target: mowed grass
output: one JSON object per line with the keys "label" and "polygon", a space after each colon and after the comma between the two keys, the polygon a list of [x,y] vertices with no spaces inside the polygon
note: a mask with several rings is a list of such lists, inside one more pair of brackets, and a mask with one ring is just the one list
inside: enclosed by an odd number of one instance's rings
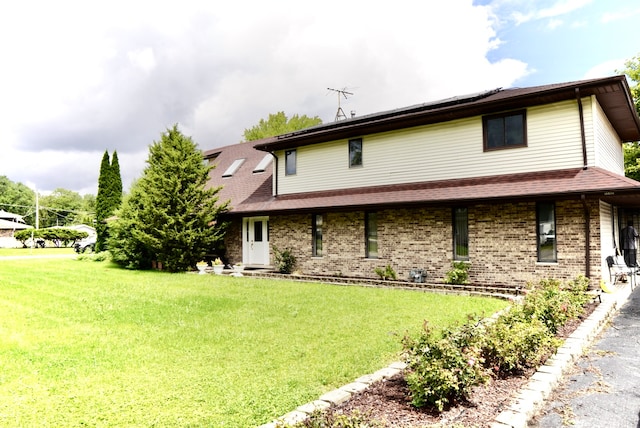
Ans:
{"label": "mowed grass", "polygon": [[41,248],[37,247],[33,248],[27,247],[29,248],[0,248],[0,257],[32,256],[53,256],[70,255],[75,254],[73,247],[63,247],[59,248],[55,247],[49,247]]}
{"label": "mowed grass", "polygon": [[127,271],[105,263],[64,259],[37,259],[29,260],[0,260],[0,426],[173,426],[248,427],[263,424],[362,375],[376,371],[399,358],[400,340],[406,331],[418,332],[425,318],[438,327],[464,320],[467,314],[490,314],[506,305],[505,301],[474,297],[447,296],[420,292],[206,275]]}

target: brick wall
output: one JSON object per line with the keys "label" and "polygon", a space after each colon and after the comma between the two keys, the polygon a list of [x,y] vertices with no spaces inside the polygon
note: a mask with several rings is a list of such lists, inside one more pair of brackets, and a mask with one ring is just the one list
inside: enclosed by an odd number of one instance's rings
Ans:
{"label": "brick wall", "polygon": [[[410,270],[417,268],[426,269],[430,280],[440,282],[451,267],[452,255],[452,208],[409,208],[378,211],[378,259],[365,258],[364,211],[323,213],[323,256],[312,257],[312,230],[310,214],[296,214],[270,217],[270,244],[281,249],[291,248],[297,259],[296,269],[307,274],[338,275],[375,278],[374,268],[390,264],[402,279],[406,278]],[[572,279],[585,272],[585,258],[584,254],[585,236],[584,208],[581,201],[557,201],[556,206],[556,234],[558,263],[537,263],[536,204],[532,202],[497,205],[477,204],[468,207],[470,276],[472,282],[486,284],[524,285],[528,282],[546,278]],[[591,278],[600,278],[599,201],[588,201],[591,225]],[[242,256],[241,227],[236,224],[229,229],[227,248],[232,261]]]}

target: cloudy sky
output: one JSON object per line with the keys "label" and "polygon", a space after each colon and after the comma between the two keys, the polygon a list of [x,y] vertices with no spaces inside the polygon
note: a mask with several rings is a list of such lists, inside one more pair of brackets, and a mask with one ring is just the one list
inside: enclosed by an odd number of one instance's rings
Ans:
{"label": "cloudy sky", "polygon": [[142,0],[110,1],[29,0],[2,3],[0,16],[0,174],[45,193],[58,188],[96,194],[99,165],[105,150],[118,152],[125,190],[144,169],[149,147],[166,128],[176,124],[204,150],[240,142],[244,129],[277,112],[321,117],[324,122],[334,121],[338,105],[337,95],[326,88],[345,89],[354,94],[341,102],[343,110],[361,115],[498,87],[521,87],[612,75],[640,51],[636,29],[640,14],[638,0],[474,0],[367,2],[325,0],[321,2],[237,0],[231,2]]}

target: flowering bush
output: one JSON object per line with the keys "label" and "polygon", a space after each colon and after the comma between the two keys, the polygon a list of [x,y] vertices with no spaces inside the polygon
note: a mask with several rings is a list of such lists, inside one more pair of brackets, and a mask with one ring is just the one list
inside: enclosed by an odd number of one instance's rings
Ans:
{"label": "flowering bush", "polygon": [[415,339],[406,336],[403,340],[404,351],[407,358],[408,370],[406,380],[412,396],[412,404],[418,407],[433,405],[440,411],[453,402],[467,397],[471,393],[472,387],[485,382],[488,378],[483,366],[480,342],[482,335],[478,333],[478,326],[468,325],[462,328],[443,331],[442,337],[434,333],[433,329],[425,323],[422,333]]}

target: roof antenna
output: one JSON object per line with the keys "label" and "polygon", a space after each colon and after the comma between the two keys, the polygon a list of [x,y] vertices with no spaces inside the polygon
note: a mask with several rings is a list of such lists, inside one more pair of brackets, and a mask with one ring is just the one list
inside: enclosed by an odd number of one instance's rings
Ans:
{"label": "roof antenna", "polygon": [[347,95],[354,95],[353,93],[349,92],[346,91],[346,87],[341,90],[329,88],[326,88],[330,91],[332,91],[337,93],[338,101],[338,109],[335,117],[335,121],[346,119],[347,117],[341,107],[341,94],[346,99],[347,99]]}

